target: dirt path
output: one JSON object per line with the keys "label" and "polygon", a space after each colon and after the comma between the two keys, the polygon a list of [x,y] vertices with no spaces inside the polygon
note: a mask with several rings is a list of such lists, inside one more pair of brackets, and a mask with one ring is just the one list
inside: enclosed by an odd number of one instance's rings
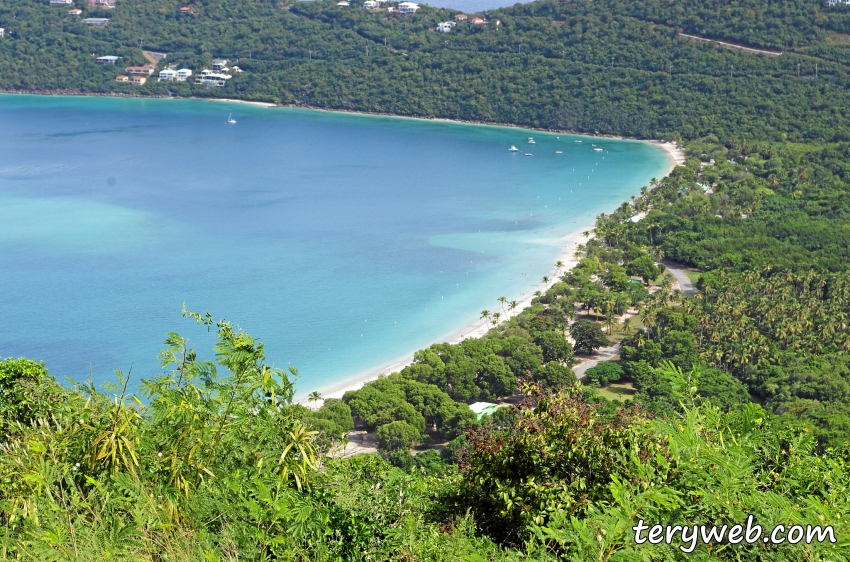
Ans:
{"label": "dirt path", "polygon": [[154,66],[158,65],[160,61],[166,57],[166,53],[161,53],[150,51],[142,51],[143,56]]}
{"label": "dirt path", "polygon": [[782,55],[782,51],[772,51],[760,49],[757,49],[734,43],[726,42],[698,36],[681,33],[679,33],[679,36],[694,40],[706,42],[716,43],[725,47],[742,50],[743,51],[772,56],[778,56]]}

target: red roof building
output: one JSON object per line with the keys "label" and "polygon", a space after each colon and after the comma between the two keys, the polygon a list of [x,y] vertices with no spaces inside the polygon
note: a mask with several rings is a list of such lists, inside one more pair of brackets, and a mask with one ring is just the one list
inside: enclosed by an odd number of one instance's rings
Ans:
{"label": "red roof building", "polygon": [[154,67],[147,65],[143,66],[135,66],[127,67],[126,71],[129,75],[136,76],[152,76],[155,70]]}
{"label": "red roof building", "polygon": [[487,21],[481,18],[476,17],[471,20],[470,23],[474,25],[486,25]]}
{"label": "red roof building", "polygon": [[461,21],[467,20],[468,16],[465,14],[456,14],[454,17],[454,19]]}

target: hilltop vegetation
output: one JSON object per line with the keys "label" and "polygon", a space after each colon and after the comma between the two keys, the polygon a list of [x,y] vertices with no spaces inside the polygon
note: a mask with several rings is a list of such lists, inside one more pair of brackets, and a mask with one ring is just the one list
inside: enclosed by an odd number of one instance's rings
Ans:
{"label": "hilltop vegetation", "polygon": [[[25,0],[7,0],[0,9],[0,20],[8,36],[0,44],[0,89],[107,93],[212,96],[416,116],[454,118],[650,138],[697,138],[711,133],[722,139],[850,140],[847,117],[850,10],[829,10],[812,1],[759,2],[751,0],[730,6],[720,2],[637,2],[544,0],[486,13],[490,26],[459,26],[449,34],[434,32],[434,26],[457,12],[424,7],[412,17],[363,10],[358,3],[343,8],[330,1],[267,3],[213,0],[193,3],[191,14],[180,14],[173,0],[137,3],[121,0],[115,10],[84,9],[84,16],[110,17],[106,28],[90,28],[61,8]],[[181,83],[149,83],[141,87],[111,82],[122,68],[96,65],[92,55],[123,55],[123,63],[144,63],[140,47],[169,54],[165,61],[200,71],[214,56],[236,59],[245,71],[220,89]],[[752,54],[682,37],[680,31],[784,51],[779,57]]]}

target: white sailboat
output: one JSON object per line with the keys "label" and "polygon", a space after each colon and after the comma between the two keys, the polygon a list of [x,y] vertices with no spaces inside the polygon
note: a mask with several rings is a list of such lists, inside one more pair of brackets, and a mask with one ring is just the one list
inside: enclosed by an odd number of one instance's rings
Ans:
{"label": "white sailboat", "polygon": [[511,146],[508,150],[512,152],[516,152],[519,150],[513,145],[511,145]]}
{"label": "white sailboat", "polygon": [[232,114],[230,114],[227,121],[228,124],[235,124],[236,122],[236,120],[232,118]]}

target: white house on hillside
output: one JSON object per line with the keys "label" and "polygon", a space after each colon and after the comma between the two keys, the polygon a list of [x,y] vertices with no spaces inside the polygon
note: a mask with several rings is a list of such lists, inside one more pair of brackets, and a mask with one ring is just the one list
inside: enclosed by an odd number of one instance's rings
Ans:
{"label": "white house on hillside", "polygon": [[378,4],[375,0],[367,0],[363,2],[363,8],[368,9],[373,9],[377,8]]}
{"label": "white house on hillside", "polygon": [[214,72],[204,68],[195,78],[195,84],[204,85],[210,87],[223,87],[228,79],[232,78],[232,76]]}
{"label": "white house on hillside", "polygon": [[178,70],[171,68],[173,69],[164,69],[159,72],[158,81],[179,81],[184,82],[192,75],[192,71],[189,69],[182,69]]}
{"label": "white house on hillside", "polygon": [[408,14],[412,14],[416,12],[419,8],[419,4],[412,2],[401,2],[398,6],[398,10],[402,13]]}
{"label": "white house on hillside", "polygon": [[440,32],[446,33],[451,31],[452,29],[456,24],[456,22],[442,22],[438,24],[437,29]]}

